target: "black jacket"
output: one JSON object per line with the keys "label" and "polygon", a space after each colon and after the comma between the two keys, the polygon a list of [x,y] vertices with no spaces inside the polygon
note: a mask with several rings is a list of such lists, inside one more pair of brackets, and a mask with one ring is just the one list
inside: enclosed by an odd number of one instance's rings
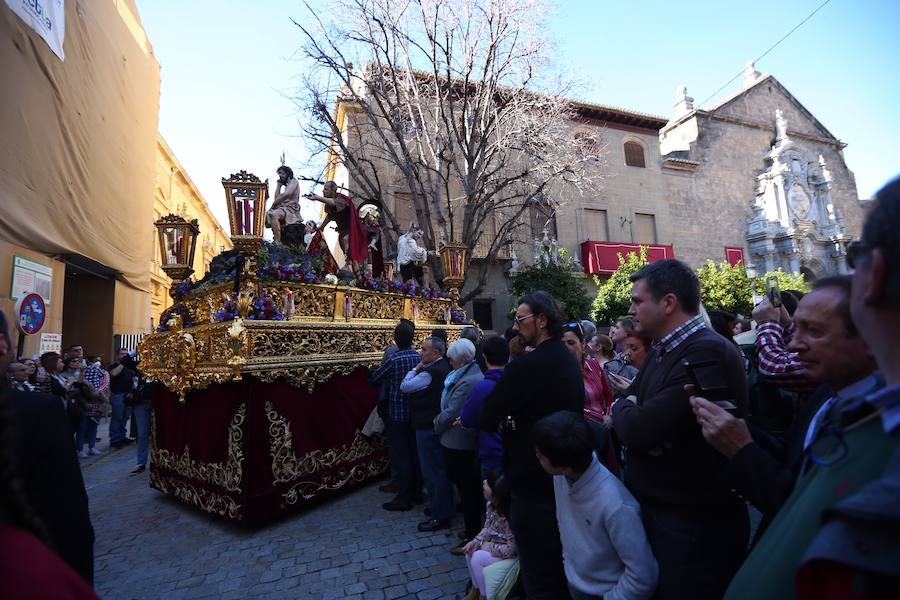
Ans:
{"label": "black jacket", "polygon": [[803,443],[812,418],[825,401],[833,395],[828,385],[821,385],[796,412],[794,420],[789,429],[782,435],[776,436],[748,423],[751,434],[754,441],[737,452],[726,464],[722,472],[724,482],[741,497],[749,502],[764,515],[756,535],[757,540],[792,492],[803,463]]}
{"label": "black jacket", "polygon": [[406,395],[410,409],[412,425],[414,429],[434,429],[433,421],[441,409],[441,398],[445,379],[450,370],[450,365],[446,359],[442,358],[424,368],[431,376],[431,383],[422,390]]}
{"label": "black jacket", "polygon": [[636,404],[623,398],[616,401],[612,410],[612,420],[615,433],[625,447],[625,484],[640,503],[653,502],[673,506],[714,509],[743,505],[720,477],[727,459],[706,443],[689,402],[689,397],[683,386],[691,381],[682,363],[686,359],[692,362],[713,360],[719,363],[740,418],[746,415],[747,387],[743,361],[734,344],[711,329],[702,329],[689,337],[670,352],[660,355],[656,348],[651,349],[632,385],[625,393],[637,396]]}
{"label": "black jacket", "polygon": [[67,421],[66,413],[58,398],[47,394],[11,391],[10,396],[15,412],[17,468],[24,482],[26,494],[35,509],[36,514],[46,526],[53,544],[62,558],[89,583],[93,584],[94,532],[90,519],[87,496],[73,441],[73,432]]}
{"label": "black jacket", "polygon": [[580,365],[560,340],[547,340],[533,351],[525,354],[508,364],[494,389],[486,399],[480,415],[479,428],[492,433],[511,416],[515,424],[514,432],[504,426],[503,434],[504,456],[504,473],[514,493],[553,495],[552,478],[541,467],[536,457],[531,435],[531,430],[535,422],[546,415],[562,410],[582,413],[584,404],[584,384]]}

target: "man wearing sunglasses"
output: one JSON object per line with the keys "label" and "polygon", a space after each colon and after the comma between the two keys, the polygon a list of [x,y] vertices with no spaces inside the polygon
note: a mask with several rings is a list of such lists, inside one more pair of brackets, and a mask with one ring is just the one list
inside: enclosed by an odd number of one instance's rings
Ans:
{"label": "man wearing sunglasses", "polygon": [[862,243],[850,251],[848,263],[854,269],[849,306],[854,325],[867,342],[886,381],[887,388],[836,399],[818,419],[818,427],[808,441],[806,454],[812,463],[798,481],[793,492],[730,586],[726,598],[761,597],[844,598],[896,597],[900,573],[900,547],[897,540],[900,499],[900,351],[900,241],[896,235],[900,224],[900,181],[895,181],[877,194],[876,203],[864,226]]}
{"label": "man wearing sunglasses", "polygon": [[524,344],[535,348],[508,364],[491,394],[485,399],[479,421],[481,430],[492,432],[502,431],[504,452],[503,468],[512,493],[509,522],[518,546],[521,571],[526,594],[529,599],[567,600],[569,593],[563,566],[562,549],[557,521],[552,477],[545,472],[536,457],[531,430],[535,422],[547,415],[562,410],[582,413],[584,404],[584,386],[580,366],[561,340],[564,319],[555,299],[546,291],[536,291],[520,299],[513,327]]}
{"label": "man wearing sunglasses", "polygon": [[723,479],[739,494],[764,514],[759,533],[765,530],[790,495],[802,467],[808,468],[817,461],[828,460],[830,441],[821,432],[831,415],[837,413],[838,405],[881,387],[883,383],[875,374],[877,366],[868,345],[854,325],[850,315],[850,276],[836,276],[817,280],[813,290],[800,301],[794,316],[795,332],[787,349],[792,353],[807,379],[820,386],[799,409],[792,425],[783,436],[774,436],[735,417],[706,399],[692,396],[691,403],[706,441],[729,460],[722,472]]}
{"label": "man wearing sunglasses", "polygon": [[862,240],[848,248],[848,265],[854,269],[850,308],[854,322],[868,341],[886,383],[886,388],[865,397],[865,403],[872,412],[866,417],[861,409],[852,423],[841,422],[843,443],[865,463],[863,468],[848,469],[854,457],[850,456],[829,467],[816,466],[823,477],[842,468],[851,472],[850,484],[834,497],[825,499],[821,526],[804,556],[795,581],[795,588],[800,599],[823,598],[827,592],[834,597],[895,597],[900,587],[900,537],[897,533],[900,522],[900,371],[900,218],[900,177],[880,190],[863,229]]}

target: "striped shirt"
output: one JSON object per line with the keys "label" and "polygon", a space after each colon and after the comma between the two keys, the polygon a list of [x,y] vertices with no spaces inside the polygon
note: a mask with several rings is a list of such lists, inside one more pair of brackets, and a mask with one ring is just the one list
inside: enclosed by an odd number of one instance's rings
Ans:
{"label": "striped shirt", "polygon": [[660,362],[664,354],[671,352],[693,334],[702,329],[707,328],[702,316],[698,314],[684,322],[652,345],[657,351],[656,361]]}
{"label": "striped shirt", "polygon": [[809,390],[818,386],[818,382],[811,381],[798,359],[797,353],[788,351],[788,347],[793,331],[793,324],[786,329],[777,321],[764,321],[757,326],[757,337],[756,341],[757,357],[757,363],[760,375],[766,380],[785,388],[797,390]]}

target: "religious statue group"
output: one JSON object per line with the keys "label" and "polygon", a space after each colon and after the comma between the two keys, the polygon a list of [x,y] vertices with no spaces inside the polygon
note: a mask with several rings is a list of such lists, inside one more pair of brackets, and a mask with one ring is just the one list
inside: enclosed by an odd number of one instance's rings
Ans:
{"label": "religious statue group", "polygon": [[[326,257],[326,263],[331,263],[336,271],[338,266],[332,257],[322,236],[323,231],[331,223],[335,224],[340,247],[345,257],[344,269],[351,271],[355,277],[367,275],[377,278],[391,274],[386,267],[382,246],[382,228],[379,211],[374,205],[366,205],[360,212],[350,196],[338,192],[338,187],[335,181],[325,181],[321,195],[313,193],[305,194],[305,198],[323,203],[326,218],[319,224],[311,220],[303,223],[299,201],[300,189],[298,181],[289,167],[282,165],[277,170],[278,177],[271,207],[266,211],[266,226],[272,229],[274,242],[294,246],[303,244],[308,252],[322,252]],[[429,287],[431,283],[429,271],[426,264],[428,255],[433,253],[422,247],[423,233],[415,224],[411,224],[409,230],[399,237],[397,262],[402,279],[407,282],[414,281]]]}

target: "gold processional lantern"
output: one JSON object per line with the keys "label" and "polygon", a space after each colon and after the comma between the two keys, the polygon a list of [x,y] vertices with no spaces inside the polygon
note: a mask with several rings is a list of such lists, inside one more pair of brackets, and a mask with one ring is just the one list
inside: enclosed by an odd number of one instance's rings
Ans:
{"label": "gold processional lantern", "polygon": [[262,244],[264,230],[265,212],[265,205],[268,198],[268,180],[263,182],[253,174],[242,170],[228,178],[222,178],[222,184],[225,190],[231,233],[231,239],[236,249],[242,253],[253,254]]}
{"label": "gold processional lantern", "polygon": [[445,276],[444,277],[444,285],[450,288],[451,297],[455,300],[459,298],[459,289],[464,283],[466,267],[467,247],[465,244],[457,242],[450,242],[443,245],[440,252]]}
{"label": "gold processional lantern", "polygon": [[186,280],[192,275],[196,242],[199,232],[198,223],[196,219],[188,221],[182,217],[170,214],[162,217],[154,223],[159,235],[161,259],[161,267],[172,280],[178,282]]}

